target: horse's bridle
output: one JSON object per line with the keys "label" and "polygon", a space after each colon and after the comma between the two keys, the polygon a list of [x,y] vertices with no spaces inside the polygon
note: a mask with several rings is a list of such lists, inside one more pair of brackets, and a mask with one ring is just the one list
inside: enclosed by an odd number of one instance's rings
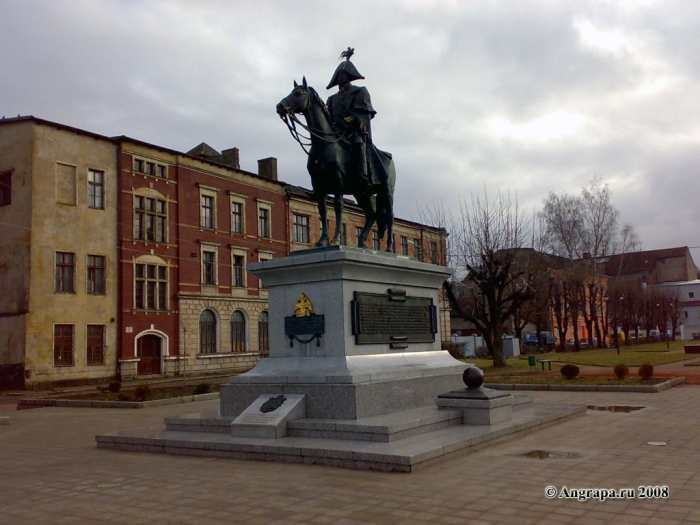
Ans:
{"label": "horse's bridle", "polygon": [[[325,142],[330,144],[339,142],[345,139],[345,133],[337,131],[327,132],[309,127],[301,121],[290,107],[286,107],[286,113],[280,116],[287,126],[292,136],[299,144],[306,154],[310,156],[310,152],[306,148],[311,146],[312,137],[315,137]],[[310,134],[308,137],[301,135],[296,128],[296,123]],[[307,93],[306,110],[310,103],[308,99],[308,90]],[[336,137],[332,139],[328,137]],[[302,139],[307,142],[302,142]]]}

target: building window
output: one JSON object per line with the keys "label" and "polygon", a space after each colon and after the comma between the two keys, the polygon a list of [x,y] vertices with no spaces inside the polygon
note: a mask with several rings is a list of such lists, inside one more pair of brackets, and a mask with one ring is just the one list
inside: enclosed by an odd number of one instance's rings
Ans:
{"label": "building window", "polygon": [[167,242],[166,228],[167,220],[167,209],[165,200],[141,196],[134,196],[134,203],[135,210],[134,215],[134,238],[145,241],[162,242]]}
{"label": "building window", "polygon": [[141,159],[133,158],[133,171],[136,172],[158,177],[161,178],[167,178],[167,167],[164,165],[154,163],[156,162],[146,161]]}
{"label": "building window", "polygon": [[216,353],[217,349],[216,339],[217,327],[216,316],[210,309],[206,309],[201,313],[199,322],[200,326],[200,353]]}
{"label": "building window", "polygon": [[231,352],[246,352],[246,324],[244,314],[240,311],[237,310],[232,313],[230,322],[231,328]]}
{"label": "building window", "polygon": [[167,266],[148,264],[136,264],[135,273],[135,308],[142,310],[167,310]]}
{"label": "building window", "polygon": [[104,172],[90,169],[88,172],[88,206],[91,208],[100,209],[104,209]]}
{"label": "building window", "polygon": [[422,253],[422,249],[420,239],[416,238],[413,239],[414,251],[414,257],[420,261],[422,261],[423,256]]}
{"label": "building window", "polygon": [[405,256],[408,256],[409,252],[408,251],[408,240],[406,236],[401,236],[401,254]]}
{"label": "building window", "polygon": [[86,364],[89,365],[101,365],[105,364],[104,352],[105,346],[105,334],[106,330],[104,325],[87,325],[87,341]]}
{"label": "building window", "polygon": [[244,275],[245,269],[244,267],[245,263],[245,257],[241,255],[233,255],[233,279],[232,279],[234,287],[245,287]]}
{"label": "building window", "polygon": [[377,251],[381,250],[380,241],[379,235],[377,231],[372,231],[373,250]]}
{"label": "building window", "polygon": [[106,287],[105,284],[105,256],[88,255],[87,262],[87,294],[93,294],[104,295]]}
{"label": "building window", "polygon": [[215,252],[209,251],[203,251],[203,259],[202,257],[203,265],[203,283],[209,285],[216,285],[216,261],[215,263],[216,256]]}
{"label": "building window", "polygon": [[74,325],[70,324],[58,324],[54,326],[54,366],[74,366]]}
{"label": "building window", "polygon": [[431,241],[430,244],[430,256],[431,260],[430,262],[434,264],[439,264],[438,247],[436,242]]}
{"label": "building window", "polygon": [[347,246],[347,226],[346,224],[342,224],[341,235],[340,240],[340,244],[344,246]]}
{"label": "building window", "polygon": [[204,228],[214,229],[214,197],[207,195],[201,195],[201,221],[200,225]]}
{"label": "building window", "polygon": [[264,311],[260,313],[258,320],[258,349],[261,354],[265,355],[269,355],[269,315],[267,311]]}
{"label": "building window", "polygon": [[362,228],[357,227],[355,228],[356,240],[356,246],[360,247],[360,241],[362,233]]}
{"label": "building window", "polygon": [[[259,253],[258,260],[261,264],[272,259],[272,252],[265,252],[260,254]],[[258,279],[259,284],[259,288],[262,290],[266,290],[266,287],[261,279]]]}
{"label": "building window", "polygon": [[258,233],[259,237],[264,238],[271,238],[270,219],[270,209],[261,207],[258,210]]}
{"label": "building window", "polygon": [[6,172],[1,174],[0,175],[0,206],[5,206],[11,204],[11,178],[12,172]]}
{"label": "building window", "polygon": [[690,299],[694,298],[694,292],[690,292],[689,291],[688,296]]}
{"label": "building window", "polygon": [[75,291],[74,286],[75,264],[75,253],[56,252],[55,292],[62,293],[72,293]]}
{"label": "building window", "polygon": [[309,217],[304,215],[294,214],[293,217],[293,221],[294,231],[293,236],[294,242],[299,243],[309,243]]}
{"label": "building window", "polygon": [[231,202],[232,216],[232,224],[231,229],[232,233],[243,233],[244,216],[243,213],[243,203],[237,202]]}

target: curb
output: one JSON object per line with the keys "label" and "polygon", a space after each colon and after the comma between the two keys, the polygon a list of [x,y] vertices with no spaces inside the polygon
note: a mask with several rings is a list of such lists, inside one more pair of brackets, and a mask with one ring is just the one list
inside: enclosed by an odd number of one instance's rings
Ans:
{"label": "curb", "polygon": [[203,401],[215,399],[219,399],[219,392],[203,394],[139,402],[107,401],[75,400],[63,399],[19,399],[17,406],[17,410],[22,410],[49,407],[92,408],[102,408],[137,409],[175,404]]}
{"label": "curb", "polygon": [[621,385],[560,385],[538,384],[522,384],[500,383],[485,383],[485,387],[497,390],[554,391],[600,392],[626,392],[649,393],[657,393],[686,383],[686,377],[679,377],[654,385],[627,386]]}

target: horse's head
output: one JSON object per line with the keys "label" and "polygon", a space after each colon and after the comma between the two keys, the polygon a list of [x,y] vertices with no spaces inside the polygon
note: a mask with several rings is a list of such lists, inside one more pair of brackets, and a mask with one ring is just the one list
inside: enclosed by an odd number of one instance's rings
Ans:
{"label": "horse's head", "polygon": [[290,114],[302,113],[309,108],[310,98],[310,89],[304,76],[301,86],[294,80],[294,88],[288,96],[283,99],[277,104],[276,109],[279,116],[283,118]]}

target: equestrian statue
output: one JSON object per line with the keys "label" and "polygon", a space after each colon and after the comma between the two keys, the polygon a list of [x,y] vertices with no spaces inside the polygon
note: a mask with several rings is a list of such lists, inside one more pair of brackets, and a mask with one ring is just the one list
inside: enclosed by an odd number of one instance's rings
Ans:
{"label": "equestrian statue", "polygon": [[[343,195],[352,195],[365,214],[365,223],[358,240],[358,247],[365,248],[369,233],[376,219],[380,239],[387,233],[387,252],[393,252],[393,197],[396,173],[391,154],[379,150],[373,145],[370,122],[376,113],[372,106],[368,90],[364,87],[352,85],[352,81],[364,79],[350,60],[354,50],[349,47],[339,58],[346,58],[337,68],[327,88],[338,86],[338,91],[324,104],[317,92],[307,84],[305,76],[301,85],[294,81],[294,90],[276,106],[277,114],[284,120],[293,136],[308,155],[307,168],[311,178],[313,192],[311,196],[317,203],[321,220],[321,236],[315,246],[339,245],[342,232]],[[333,238],[329,241],[326,199],[327,195],[333,195],[336,225]],[[309,137],[302,137],[296,129],[297,124],[308,132]],[[306,121],[305,125],[295,115],[302,114]],[[305,144],[302,139],[311,141]]]}

